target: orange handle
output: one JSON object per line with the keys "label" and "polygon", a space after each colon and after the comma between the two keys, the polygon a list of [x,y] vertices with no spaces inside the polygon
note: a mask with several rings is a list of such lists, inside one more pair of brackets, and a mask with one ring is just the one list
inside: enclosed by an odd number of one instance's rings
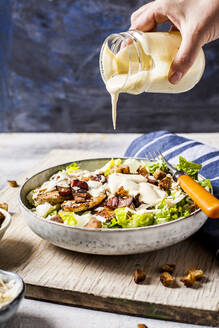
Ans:
{"label": "orange handle", "polygon": [[219,218],[219,200],[190,177],[186,175],[182,175],[178,177],[178,182],[180,186],[190,197],[202,210],[208,217],[213,218]]}

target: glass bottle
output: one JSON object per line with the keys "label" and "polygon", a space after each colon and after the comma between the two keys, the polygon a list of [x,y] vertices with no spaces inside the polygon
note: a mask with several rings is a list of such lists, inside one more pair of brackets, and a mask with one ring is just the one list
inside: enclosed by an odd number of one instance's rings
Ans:
{"label": "glass bottle", "polygon": [[107,90],[112,94],[118,94],[122,92],[126,92],[132,94],[138,94],[143,92],[172,93],[178,93],[187,91],[193,88],[200,79],[204,71],[205,65],[205,57],[202,48],[192,66],[182,79],[175,86],[168,81],[168,75],[171,64],[180,46],[181,40],[181,36],[179,32],[150,32],[144,33],[139,31],[131,30],[131,31],[114,34],[107,37],[102,46],[100,54],[100,70],[102,78],[106,85]]}

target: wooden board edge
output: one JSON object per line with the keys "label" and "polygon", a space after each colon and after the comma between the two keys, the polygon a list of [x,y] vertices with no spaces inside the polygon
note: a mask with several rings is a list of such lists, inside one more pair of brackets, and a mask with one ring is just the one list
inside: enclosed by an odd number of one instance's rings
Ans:
{"label": "wooden board edge", "polygon": [[26,291],[25,296],[32,299],[41,300],[85,308],[128,315],[151,318],[160,320],[164,320],[201,325],[206,325],[214,327],[218,327],[219,317],[219,311],[211,311],[192,308],[185,308],[174,306],[130,300],[110,297],[105,297],[87,293],[65,290],[65,294],[61,289],[38,286],[26,284]]}

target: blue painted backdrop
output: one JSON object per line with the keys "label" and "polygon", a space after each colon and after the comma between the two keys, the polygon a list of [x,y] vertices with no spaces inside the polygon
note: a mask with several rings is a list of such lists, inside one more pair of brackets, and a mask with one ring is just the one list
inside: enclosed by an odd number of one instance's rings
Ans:
{"label": "blue painted backdrop", "polygon": [[[14,0],[10,5],[10,0],[1,0],[0,5],[0,99],[1,103],[0,112],[0,131],[52,131],[75,132],[112,132],[110,99],[99,74],[98,60],[100,47],[106,36],[113,32],[124,31],[129,28],[129,17],[133,10],[146,2],[138,0],[89,0],[50,0]],[[205,47],[206,60],[207,64],[205,73],[200,83],[192,90],[186,93],[177,95],[155,94],[143,94],[138,96],[122,95],[119,103],[118,114],[118,132],[145,132],[157,129],[168,129],[172,131],[190,132],[203,131],[219,131],[219,40]],[[11,26],[13,26],[10,61],[6,72],[7,56],[10,45]],[[8,83],[8,92],[6,86],[6,79]]]}

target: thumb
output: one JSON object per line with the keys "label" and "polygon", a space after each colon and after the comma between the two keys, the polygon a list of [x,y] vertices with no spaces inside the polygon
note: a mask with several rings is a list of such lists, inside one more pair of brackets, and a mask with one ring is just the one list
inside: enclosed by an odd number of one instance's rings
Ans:
{"label": "thumb", "polygon": [[169,72],[168,79],[170,83],[175,84],[179,82],[189,69],[190,69],[194,62],[201,48],[200,44],[197,38],[197,37],[198,36],[194,37],[190,34],[182,37],[182,41],[179,49],[171,65]]}

